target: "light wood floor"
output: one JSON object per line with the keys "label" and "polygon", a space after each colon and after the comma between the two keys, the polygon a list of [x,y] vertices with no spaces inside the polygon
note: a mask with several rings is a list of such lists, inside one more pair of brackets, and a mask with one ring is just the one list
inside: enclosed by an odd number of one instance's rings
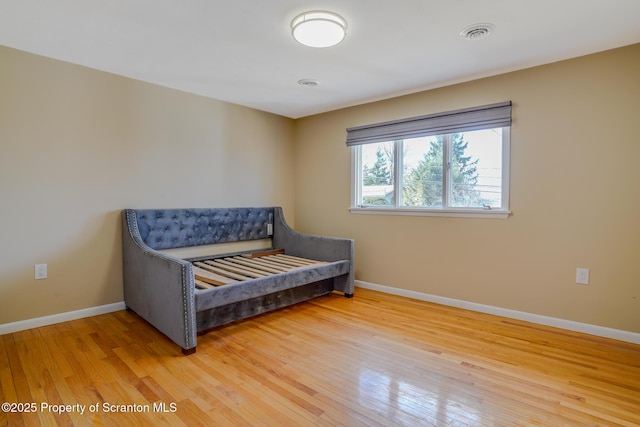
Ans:
{"label": "light wood floor", "polygon": [[[35,403],[35,413],[0,412],[0,425],[82,425],[259,426],[395,426],[512,426],[640,425],[640,346],[402,298],[358,288],[354,299],[331,295],[210,331],[200,336],[197,354],[183,357],[179,348],[134,314],[124,311],[0,336],[0,402]],[[77,412],[55,413],[55,405],[86,405],[83,416]]]}

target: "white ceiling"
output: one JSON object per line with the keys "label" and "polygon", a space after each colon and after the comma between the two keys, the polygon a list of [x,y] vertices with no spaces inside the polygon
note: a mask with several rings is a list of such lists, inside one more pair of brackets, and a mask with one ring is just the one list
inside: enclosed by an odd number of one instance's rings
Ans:
{"label": "white ceiling", "polygon": [[[293,118],[300,117],[538,65],[640,42],[640,0],[402,0],[396,1],[338,0],[0,0],[0,44],[33,53]],[[298,44],[290,36],[290,22],[298,13],[316,9],[330,10],[343,16],[348,22],[347,37],[342,43],[332,48],[314,49]],[[492,23],[496,29],[487,39],[468,41],[459,35],[464,28],[477,23]],[[320,86],[307,87],[296,84],[301,79],[317,79]]]}

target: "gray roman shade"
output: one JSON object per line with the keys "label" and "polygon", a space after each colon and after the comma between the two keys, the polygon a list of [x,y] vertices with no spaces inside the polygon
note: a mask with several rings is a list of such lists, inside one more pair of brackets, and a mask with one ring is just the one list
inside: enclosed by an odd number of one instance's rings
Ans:
{"label": "gray roman shade", "polygon": [[499,103],[422,116],[391,121],[349,128],[347,130],[346,146],[352,146],[380,142],[468,131],[511,126],[511,101]]}

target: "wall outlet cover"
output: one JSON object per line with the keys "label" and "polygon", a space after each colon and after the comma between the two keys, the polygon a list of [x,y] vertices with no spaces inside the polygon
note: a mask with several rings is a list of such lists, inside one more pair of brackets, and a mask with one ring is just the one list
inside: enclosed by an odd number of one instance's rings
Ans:
{"label": "wall outlet cover", "polygon": [[47,264],[37,264],[36,263],[34,271],[35,270],[34,276],[35,280],[39,280],[46,279],[47,277]]}
{"label": "wall outlet cover", "polygon": [[577,268],[576,271],[576,283],[578,284],[582,284],[587,285],[589,282],[589,269],[583,268]]}

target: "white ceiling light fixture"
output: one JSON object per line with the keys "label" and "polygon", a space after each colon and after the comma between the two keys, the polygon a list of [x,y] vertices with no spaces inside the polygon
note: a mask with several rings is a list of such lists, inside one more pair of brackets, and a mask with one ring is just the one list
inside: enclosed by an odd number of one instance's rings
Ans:
{"label": "white ceiling light fixture", "polygon": [[320,11],[316,10],[302,13],[294,18],[291,23],[292,35],[295,40],[306,46],[319,48],[330,47],[338,44],[345,38],[347,25],[346,20],[334,13],[326,11]]}

